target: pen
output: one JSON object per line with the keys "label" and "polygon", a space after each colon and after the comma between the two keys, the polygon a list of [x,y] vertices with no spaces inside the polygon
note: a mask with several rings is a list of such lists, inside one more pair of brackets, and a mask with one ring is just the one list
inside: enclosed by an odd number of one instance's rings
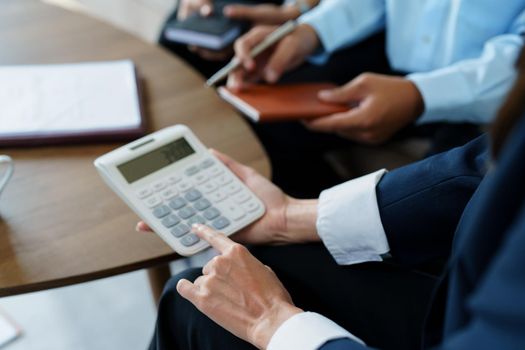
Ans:
{"label": "pen", "polygon": [[[296,20],[290,20],[285,23],[272,32],[260,43],[251,50],[250,55],[253,59],[255,57],[274,44],[290,33],[296,28],[297,24]],[[234,57],[230,62],[211,77],[207,80],[206,84],[209,88],[213,86],[220,81],[224,79],[234,70],[238,68],[241,64],[240,60]]]}

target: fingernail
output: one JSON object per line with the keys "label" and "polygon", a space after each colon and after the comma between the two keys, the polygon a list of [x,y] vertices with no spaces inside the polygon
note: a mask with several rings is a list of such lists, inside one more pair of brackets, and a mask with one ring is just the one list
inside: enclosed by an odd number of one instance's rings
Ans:
{"label": "fingernail", "polygon": [[135,227],[135,231],[140,232],[141,232],[139,224],[137,223]]}
{"label": "fingernail", "polygon": [[330,91],[326,90],[321,90],[318,94],[319,98],[324,99],[325,99],[329,98],[331,94]]}
{"label": "fingernail", "polygon": [[205,5],[201,8],[200,12],[202,16],[207,16],[211,13],[212,9],[210,5]]}
{"label": "fingernail", "polygon": [[277,74],[275,71],[271,69],[267,69],[266,71],[265,69],[265,79],[269,82],[273,83],[277,81]]}
{"label": "fingernail", "polygon": [[225,6],[223,10],[223,14],[226,16],[230,16],[232,14],[232,10],[231,6]]}
{"label": "fingernail", "polygon": [[196,223],[192,225],[192,229],[196,231],[201,231],[203,227],[203,225]]}

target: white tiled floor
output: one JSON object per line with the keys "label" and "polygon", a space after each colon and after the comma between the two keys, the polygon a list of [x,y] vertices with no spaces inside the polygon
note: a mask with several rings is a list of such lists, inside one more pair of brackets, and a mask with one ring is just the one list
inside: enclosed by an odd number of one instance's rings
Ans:
{"label": "white tiled floor", "polygon": [[77,350],[110,349],[142,350],[147,348],[154,325],[156,311],[150,294],[147,276],[143,270],[119,276],[74,286],[0,299],[0,306],[24,329],[21,338],[6,346],[5,350]]}

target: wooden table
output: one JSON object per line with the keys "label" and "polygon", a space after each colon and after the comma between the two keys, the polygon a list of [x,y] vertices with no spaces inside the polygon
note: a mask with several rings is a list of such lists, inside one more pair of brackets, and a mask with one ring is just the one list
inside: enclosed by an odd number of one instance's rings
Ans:
{"label": "wooden table", "polygon": [[[137,218],[131,211],[100,179],[92,164],[96,157],[115,148],[119,144],[100,144],[96,145],[49,147],[22,149],[0,149],[0,153],[12,156],[15,161],[15,174],[0,198],[0,297],[75,284],[149,267],[150,277],[157,281],[154,292],[157,297],[162,283],[167,276],[167,263],[179,257],[155,234],[141,234],[134,231]],[[211,90],[203,87],[203,80],[187,66],[169,53],[93,18],[29,0],[1,0],[0,5],[0,64],[58,63],[132,58],[145,82],[145,108],[151,132],[176,123],[188,124],[205,144],[220,150],[268,175],[269,167],[265,154],[246,123]]]}

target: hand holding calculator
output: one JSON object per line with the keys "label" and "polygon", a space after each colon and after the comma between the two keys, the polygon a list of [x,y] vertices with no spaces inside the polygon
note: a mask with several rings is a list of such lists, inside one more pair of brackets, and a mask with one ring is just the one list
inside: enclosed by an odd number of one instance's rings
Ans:
{"label": "hand holding calculator", "polygon": [[144,221],[169,245],[178,253],[186,256],[194,254],[206,248],[209,245],[190,232],[192,224],[199,223],[207,225],[229,236],[260,218],[265,212],[264,204],[218,159],[201,143],[187,126],[177,125],[156,132],[106,154],[95,160],[95,166],[105,181],[138,216]]}

